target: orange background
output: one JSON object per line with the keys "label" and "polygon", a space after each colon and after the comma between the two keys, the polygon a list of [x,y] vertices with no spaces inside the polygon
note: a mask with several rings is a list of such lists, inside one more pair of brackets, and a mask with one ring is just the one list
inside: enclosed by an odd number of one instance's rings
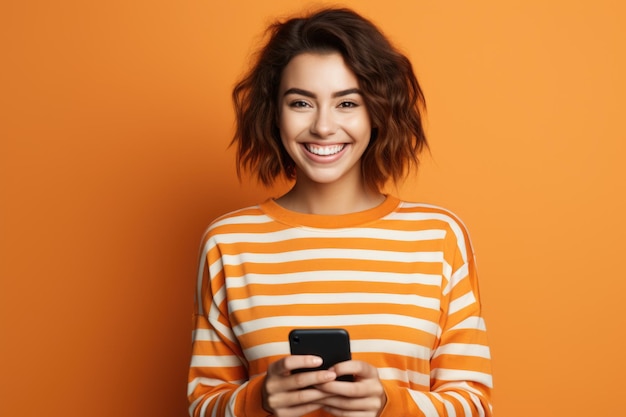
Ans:
{"label": "orange background", "polygon": [[[248,181],[237,183],[231,150],[226,149],[233,131],[230,91],[271,17],[303,10],[294,0],[247,1],[6,1],[0,6],[1,55],[0,128],[0,321],[0,416],[186,416],[186,374],[190,345],[192,297],[199,239],[209,220],[226,211],[259,201],[272,193]],[[493,349],[496,415],[511,417],[624,415],[623,395],[626,303],[624,299],[625,189],[626,6],[620,1],[485,1],[463,2],[353,0],[342,2],[376,21],[413,62],[429,103],[428,130],[432,150],[418,175],[398,190],[402,197],[444,205],[460,215],[471,230],[480,266],[482,296]]]}

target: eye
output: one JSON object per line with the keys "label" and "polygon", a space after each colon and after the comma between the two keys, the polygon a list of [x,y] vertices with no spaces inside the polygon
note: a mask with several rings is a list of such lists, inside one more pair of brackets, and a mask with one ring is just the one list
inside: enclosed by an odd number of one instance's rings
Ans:
{"label": "eye", "polygon": [[307,102],[303,100],[295,100],[289,103],[289,107],[296,108],[305,108],[310,107],[310,104]]}
{"label": "eye", "polygon": [[355,102],[351,101],[344,101],[340,103],[338,107],[343,108],[354,108],[359,106],[359,104]]}

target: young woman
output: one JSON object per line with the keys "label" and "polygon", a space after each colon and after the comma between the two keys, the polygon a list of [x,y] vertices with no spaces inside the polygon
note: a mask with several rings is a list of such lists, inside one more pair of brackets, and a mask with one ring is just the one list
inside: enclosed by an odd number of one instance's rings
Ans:
{"label": "young woman", "polygon": [[[388,181],[397,181],[417,165],[419,152],[426,144],[420,113],[424,99],[408,59],[397,51],[372,23],[348,9],[327,9],[270,26],[268,41],[248,75],[236,87],[233,93],[237,116],[238,167],[252,171],[268,186],[282,175],[294,180],[293,188],[283,196],[220,217],[209,226],[201,248],[189,388],[190,414],[194,416],[352,416],[356,417],[443,416],[491,416],[490,354],[481,312],[475,263],[468,235],[462,223],[449,211],[429,205],[404,202],[380,191]],[[296,369],[318,367],[321,358],[310,355],[290,355],[288,335],[293,328],[345,328],[350,334],[352,358],[326,370],[291,373]],[[341,375],[354,375],[354,382],[337,381]]]}

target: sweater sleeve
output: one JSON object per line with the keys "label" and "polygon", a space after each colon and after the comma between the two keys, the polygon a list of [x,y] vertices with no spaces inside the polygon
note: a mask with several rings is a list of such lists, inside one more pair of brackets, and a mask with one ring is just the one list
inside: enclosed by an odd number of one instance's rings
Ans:
{"label": "sweater sleeve", "polygon": [[492,416],[491,395],[492,381],[489,349],[484,321],[482,317],[475,259],[467,233],[460,223],[455,223],[456,228],[451,229],[445,241],[443,272],[444,281],[441,290],[440,333],[430,358],[430,391],[424,392],[400,387],[392,381],[383,381],[388,401],[380,417],[413,416],[435,417],[440,416]]}
{"label": "sweater sleeve", "polygon": [[262,376],[250,379],[247,370],[247,362],[232,330],[228,317],[221,255],[218,248],[209,241],[205,246],[199,262],[198,284],[194,315],[194,329],[192,339],[192,352],[188,383],[189,414],[193,417],[218,416],[265,417],[269,414],[262,407],[261,394]]}

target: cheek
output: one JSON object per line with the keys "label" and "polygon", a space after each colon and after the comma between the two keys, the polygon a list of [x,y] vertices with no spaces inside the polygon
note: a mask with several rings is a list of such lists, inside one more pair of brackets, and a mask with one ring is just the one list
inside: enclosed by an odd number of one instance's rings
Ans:
{"label": "cheek", "polygon": [[294,115],[289,116],[281,116],[278,123],[281,139],[284,143],[292,141],[296,139],[307,127],[306,123],[303,117],[297,117]]}
{"label": "cheek", "polygon": [[368,119],[360,118],[356,118],[351,120],[349,124],[346,124],[346,130],[348,130],[354,138],[363,141],[370,141],[372,129],[371,124]]}
{"label": "cheek", "polygon": [[366,109],[362,106],[357,109],[357,110],[346,116],[344,120],[346,124],[353,126],[358,126],[362,127],[367,128],[372,124],[368,113]]}

